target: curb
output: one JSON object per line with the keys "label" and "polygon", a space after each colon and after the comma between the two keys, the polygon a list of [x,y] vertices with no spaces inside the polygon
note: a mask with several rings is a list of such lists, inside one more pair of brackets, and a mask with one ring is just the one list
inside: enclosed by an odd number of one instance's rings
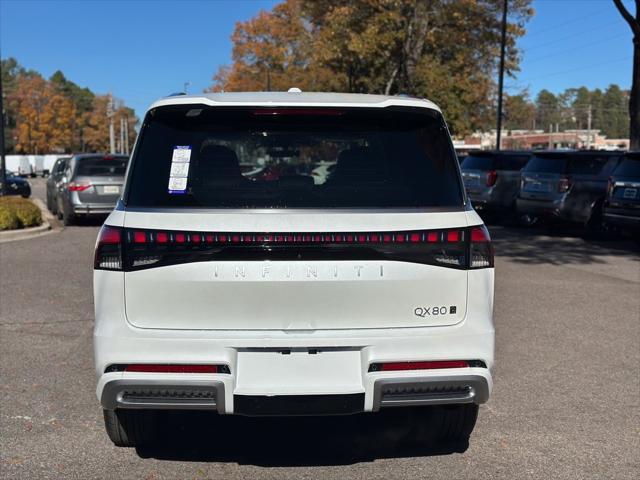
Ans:
{"label": "curb", "polygon": [[38,198],[32,198],[31,201],[40,209],[43,219],[42,225],[35,227],[0,232],[0,243],[15,241],[37,237],[53,232],[50,220],[54,220],[54,218],[47,208],[43,201]]}
{"label": "curb", "polygon": [[53,231],[50,224],[45,220],[42,225],[35,227],[28,228],[8,231],[0,232],[0,243],[8,242],[26,239],[44,235]]}

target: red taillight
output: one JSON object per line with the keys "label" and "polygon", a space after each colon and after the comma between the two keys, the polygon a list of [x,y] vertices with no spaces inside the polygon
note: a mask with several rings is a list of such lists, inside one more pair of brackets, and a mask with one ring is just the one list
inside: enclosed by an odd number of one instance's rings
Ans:
{"label": "red taillight", "polygon": [[98,236],[94,257],[94,268],[108,270],[122,270],[122,229],[115,227],[104,225],[101,229]]}
{"label": "red taillight", "polygon": [[497,172],[494,170],[490,170],[492,171],[487,172],[486,181],[486,185],[489,186],[494,186],[497,180]]}
{"label": "red taillight", "polygon": [[484,225],[480,227],[473,227],[471,231],[471,240],[473,243],[477,243],[490,242],[490,236],[488,231]]}
{"label": "red taillight", "polygon": [[470,252],[470,260],[469,265],[471,269],[484,268],[492,268],[494,265],[494,253],[489,233],[485,225],[472,227],[471,231]]}
{"label": "red taillight", "polygon": [[146,233],[141,231],[135,231],[133,235],[134,239],[134,243],[146,243],[147,240]]}
{"label": "red taillight", "polygon": [[92,185],[89,183],[81,183],[71,182],[67,187],[68,191],[83,191],[89,189]]}
{"label": "red taillight", "polygon": [[571,178],[567,176],[565,177],[560,178],[558,184],[558,192],[560,193],[564,193],[568,191],[571,187]]}
{"label": "red taillight", "polygon": [[396,362],[376,364],[378,366],[372,370],[376,371],[393,371],[416,370],[443,369],[460,368],[465,368],[469,367],[469,362],[464,360],[448,360],[444,361],[420,361],[400,362]]}
{"label": "red taillight", "polygon": [[135,372],[158,373],[219,373],[219,365],[196,365],[174,364],[130,364],[125,367],[125,372]]}
{"label": "red taillight", "polygon": [[95,268],[126,271],[172,265],[197,261],[217,261],[266,259],[301,261],[323,260],[330,258],[349,260],[361,260],[365,259],[399,261],[461,269],[476,268],[488,268],[493,266],[493,253],[488,232],[484,226],[449,229],[375,232],[291,232],[274,234],[262,232],[204,232],[153,230],[149,229],[122,229],[106,226],[101,234],[105,238],[115,238],[113,242],[99,241],[96,253]]}

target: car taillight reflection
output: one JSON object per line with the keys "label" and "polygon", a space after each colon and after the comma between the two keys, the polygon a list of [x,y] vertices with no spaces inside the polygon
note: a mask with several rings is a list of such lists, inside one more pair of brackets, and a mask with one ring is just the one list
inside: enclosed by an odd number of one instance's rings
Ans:
{"label": "car taillight reflection", "polygon": [[489,186],[494,186],[497,180],[497,172],[494,170],[490,170],[492,171],[487,172],[486,181],[486,185]]}
{"label": "car taillight reflection", "polygon": [[564,193],[569,191],[571,187],[571,178],[567,176],[560,178],[559,182],[558,183],[558,192],[560,193]]}

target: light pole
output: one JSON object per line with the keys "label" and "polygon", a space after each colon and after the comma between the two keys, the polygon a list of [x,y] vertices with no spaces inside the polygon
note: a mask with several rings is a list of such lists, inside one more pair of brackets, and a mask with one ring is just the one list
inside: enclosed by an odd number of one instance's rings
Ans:
{"label": "light pole", "polygon": [[191,82],[187,81],[188,82],[184,82],[184,90],[183,90],[185,95],[188,94],[188,86],[192,85],[191,84]]}
{"label": "light pole", "polygon": [[504,67],[505,58],[506,38],[507,14],[507,4],[508,0],[504,0],[503,5],[501,33],[501,50],[499,72],[498,100],[497,121],[496,149],[500,151],[501,143],[502,114],[503,100]]}

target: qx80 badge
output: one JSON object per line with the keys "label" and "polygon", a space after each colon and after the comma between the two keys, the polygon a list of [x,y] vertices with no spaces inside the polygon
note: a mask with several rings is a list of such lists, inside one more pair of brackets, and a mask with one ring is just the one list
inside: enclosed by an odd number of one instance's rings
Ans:
{"label": "qx80 badge", "polygon": [[439,316],[449,314],[456,314],[457,310],[457,306],[451,306],[448,308],[445,306],[424,306],[422,307],[416,307],[414,310],[414,315],[419,317],[424,318],[428,316]]}

